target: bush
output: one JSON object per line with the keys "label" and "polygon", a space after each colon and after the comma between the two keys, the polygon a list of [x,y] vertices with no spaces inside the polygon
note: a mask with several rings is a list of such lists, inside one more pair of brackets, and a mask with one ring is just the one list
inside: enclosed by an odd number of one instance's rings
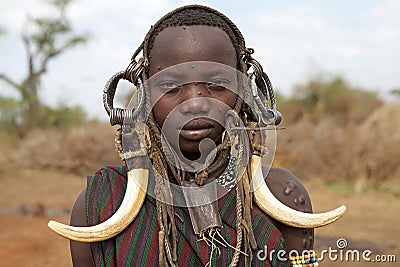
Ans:
{"label": "bush", "polygon": [[274,164],[288,169],[301,179],[322,179],[329,182],[340,180],[353,182],[361,180],[365,180],[377,187],[385,180],[400,178],[400,166],[398,162],[400,155],[400,125],[396,122],[400,121],[400,102],[385,104],[371,114],[363,123],[350,125],[343,127],[332,119],[326,119],[315,123],[305,117],[300,121],[287,126],[285,130],[278,131],[278,142],[275,160]]}
{"label": "bush", "polygon": [[67,130],[51,129],[37,129],[31,132],[27,137],[20,141],[17,149],[13,155],[13,159],[21,166],[39,168],[57,168],[64,171],[82,174],[92,173],[105,164],[122,164],[115,149],[114,141],[114,129],[104,123],[91,123]]}
{"label": "bush", "polygon": [[62,129],[69,129],[75,126],[81,125],[87,120],[86,115],[84,111],[80,106],[73,107],[63,106],[65,105],[55,108],[47,106],[41,106],[40,123],[39,127],[49,128],[54,127]]}
{"label": "bush", "polygon": [[[45,105],[41,105],[36,119],[37,123],[34,128],[57,128],[65,130],[82,124],[87,121],[86,115],[84,111],[80,106],[70,107],[63,105],[55,108]],[[12,135],[15,135],[19,137],[24,137],[32,128],[27,129],[24,120],[24,113],[27,113],[26,108],[21,101],[12,98],[2,97],[0,95],[0,130],[7,132]]]}
{"label": "bush", "polygon": [[370,113],[382,104],[382,102],[375,93],[366,91],[349,85],[345,80],[340,77],[326,78],[318,76],[309,81],[305,84],[296,86],[292,97],[287,99],[282,99],[283,101],[278,103],[285,120],[289,124],[295,122],[304,117],[314,122],[318,122],[325,119],[332,119],[337,123],[344,126],[356,123],[360,123],[366,119]]}

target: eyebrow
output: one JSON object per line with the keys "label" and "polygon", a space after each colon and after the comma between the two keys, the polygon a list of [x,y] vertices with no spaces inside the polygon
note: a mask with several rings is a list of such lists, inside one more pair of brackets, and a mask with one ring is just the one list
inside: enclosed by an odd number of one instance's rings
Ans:
{"label": "eyebrow", "polygon": [[[165,70],[161,72],[158,77],[162,79],[169,78],[171,78],[182,81],[183,80],[186,78],[185,74],[184,74],[180,72],[168,70]],[[206,79],[212,77],[222,75],[231,75],[231,72],[227,70],[223,69],[211,69],[204,74],[205,76],[204,78]]]}
{"label": "eyebrow", "polygon": [[183,79],[184,77],[184,75],[178,72],[166,71],[168,72],[164,72],[163,75],[163,76],[167,76],[178,79]]}
{"label": "eyebrow", "polygon": [[229,72],[221,70],[213,70],[208,72],[207,71],[207,76],[211,77],[216,76],[223,74],[228,74]]}

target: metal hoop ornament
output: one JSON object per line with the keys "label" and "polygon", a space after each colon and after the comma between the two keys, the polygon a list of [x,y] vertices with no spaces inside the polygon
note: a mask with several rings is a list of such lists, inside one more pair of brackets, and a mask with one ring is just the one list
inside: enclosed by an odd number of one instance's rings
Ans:
{"label": "metal hoop ornament", "polygon": [[[244,59],[246,64],[251,72],[248,73],[248,75],[250,86],[254,100],[261,113],[259,117],[260,122],[268,125],[272,124],[277,125],[281,122],[282,118],[281,113],[277,109],[276,104],[276,100],[273,88],[269,78],[258,61],[251,57],[251,54],[255,51],[249,48]],[[260,94],[258,90],[258,86],[260,83],[266,90]]]}
{"label": "metal hoop ornament", "polygon": [[[143,85],[140,76],[144,68],[143,65],[144,61],[142,57],[137,63],[134,61],[131,62],[125,71],[121,71],[113,75],[108,81],[103,91],[103,103],[106,111],[110,118],[110,125],[125,124],[133,124],[140,111],[144,105],[145,94]],[[118,83],[122,79],[127,80],[136,86],[137,90],[137,107],[133,109],[114,108],[113,103]]]}

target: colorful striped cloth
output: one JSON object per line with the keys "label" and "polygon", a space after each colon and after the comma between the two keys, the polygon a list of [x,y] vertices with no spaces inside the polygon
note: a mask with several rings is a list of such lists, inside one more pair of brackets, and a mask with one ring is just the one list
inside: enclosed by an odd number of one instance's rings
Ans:
{"label": "colorful striped cloth", "polygon": [[[148,194],[138,215],[128,228],[115,237],[101,242],[92,243],[91,247],[94,260],[96,266],[158,266],[159,249],[158,244],[158,233],[159,229],[154,198]],[[93,175],[88,177],[87,182],[86,209],[88,225],[98,224],[106,220],[115,213],[122,201],[126,186],[127,170],[125,166],[106,166]],[[210,258],[211,248],[202,241],[198,241],[194,233],[187,208],[175,207],[175,213],[180,216],[175,216],[175,221],[178,233],[177,253],[178,257],[178,266],[205,266]],[[272,258],[265,257],[260,259],[256,256],[259,249],[264,251],[260,255],[264,255],[266,245],[268,256],[271,250],[278,251],[284,249],[284,243],[281,233],[271,222],[269,218],[254,205],[252,212],[252,221],[258,249],[253,251],[253,259],[250,266],[289,266],[290,261],[282,262],[278,260],[278,253],[274,253]],[[236,202],[235,189],[218,200],[219,210],[223,224],[221,234],[230,245],[236,246]],[[233,248],[219,246],[221,252],[220,257],[212,256],[211,266],[228,266],[232,259],[234,252]],[[246,257],[241,254],[238,266],[244,266]],[[149,188],[154,188],[154,182],[150,179]]]}

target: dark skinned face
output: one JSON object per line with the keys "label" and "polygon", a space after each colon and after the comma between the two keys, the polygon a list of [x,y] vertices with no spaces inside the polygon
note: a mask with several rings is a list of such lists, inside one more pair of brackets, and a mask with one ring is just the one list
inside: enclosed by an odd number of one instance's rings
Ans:
{"label": "dark skinned face", "polygon": [[[220,28],[205,26],[187,26],[183,27],[169,27],[160,32],[154,40],[154,44],[149,56],[150,93],[155,120],[162,128],[163,133],[175,150],[179,149],[186,158],[191,160],[198,159],[201,155],[200,150],[206,153],[221,141],[221,137],[224,130],[222,126],[225,112],[233,107],[236,99],[237,81],[236,71],[237,59],[234,47],[228,35]],[[200,145],[201,140],[210,139],[214,142],[204,142]]]}

